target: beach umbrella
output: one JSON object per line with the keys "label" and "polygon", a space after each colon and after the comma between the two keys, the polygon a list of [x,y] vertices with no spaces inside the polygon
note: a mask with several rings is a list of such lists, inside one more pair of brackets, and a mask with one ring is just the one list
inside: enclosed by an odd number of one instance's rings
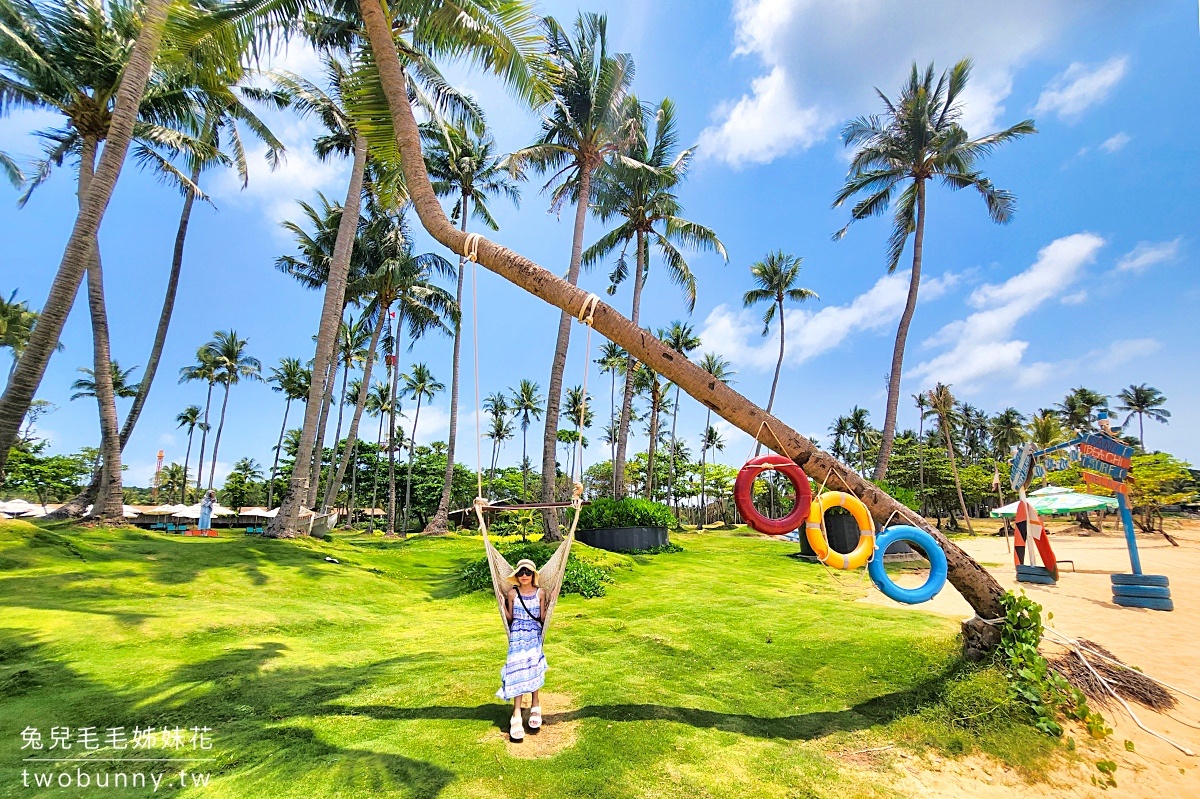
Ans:
{"label": "beach umbrella", "polygon": [[1072,490],[1064,487],[1056,486],[1047,486],[1029,493],[1029,496],[1046,496],[1075,493]]}
{"label": "beach umbrella", "polygon": [[13,517],[16,517],[28,514],[41,512],[41,507],[22,499],[18,498],[4,502],[0,502],[0,511]]}
{"label": "beach umbrella", "polygon": [[172,515],[178,510],[187,506],[179,505],[165,504],[142,510],[143,515]]}
{"label": "beach umbrella", "polygon": [[136,506],[127,505],[123,505],[123,517],[129,519],[135,518],[143,514]]}
{"label": "beach umbrella", "polygon": [[[1117,510],[1117,499],[1075,492],[1068,490],[1060,493],[1043,494],[1039,496],[1030,496],[1029,501],[1039,516],[1063,515],[1104,510]],[[1014,518],[1019,504],[1015,502],[991,511],[991,516],[997,518]]]}

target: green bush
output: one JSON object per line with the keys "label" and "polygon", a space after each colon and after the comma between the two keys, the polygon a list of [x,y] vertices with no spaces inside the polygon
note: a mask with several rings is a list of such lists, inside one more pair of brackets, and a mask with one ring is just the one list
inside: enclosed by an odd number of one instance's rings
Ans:
{"label": "green bush", "polygon": [[[566,594],[577,594],[587,598],[605,596],[605,584],[614,582],[608,569],[582,561],[573,553],[568,558],[561,593]],[[523,542],[497,547],[508,562],[513,563],[525,558],[532,560],[540,569],[549,559],[557,546],[544,543]],[[486,557],[471,563],[460,572],[460,576],[470,591],[491,590],[491,576]]]}
{"label": "green bush", "polygon": [[670,528],[675,526],[675,519],[668,506],[642,499],[628,498],[617,500],[601,498],[582,508],[579,529],[586,530],[604,528],[629,527],[663,527]]}

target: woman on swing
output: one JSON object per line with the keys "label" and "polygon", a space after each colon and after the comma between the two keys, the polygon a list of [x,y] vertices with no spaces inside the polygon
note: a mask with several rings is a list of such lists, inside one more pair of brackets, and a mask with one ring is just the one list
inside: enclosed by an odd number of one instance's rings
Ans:
{"label": "woman on swing", "polygon": [[509,641],[507,659],[501,671],[502,685],[496,696],[514,702],[510,728],[510,739],[515,743],[524,739],[524,730],[521,709],[524,694],[533,694],[528,725],[532,732],[538,731],[542,724],[539,690],[543,686],[547,664],[542,648],[543,621],[546,616],[548,597],[539,584],[539,578],[534,561],[523,559],[517,563],[513,576],[508,579],[509,586],[504,607],[505,620],[509,628]]}

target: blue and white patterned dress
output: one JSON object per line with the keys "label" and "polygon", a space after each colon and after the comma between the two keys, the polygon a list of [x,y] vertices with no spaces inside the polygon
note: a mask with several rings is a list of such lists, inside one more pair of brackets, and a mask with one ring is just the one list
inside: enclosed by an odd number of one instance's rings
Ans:
{"label": "blue and white patterned dress", "polygon": [[541,629],[537,620],[541,614],[540,587],[532,597],[521,595],[528,612],[519,599],[513,601],[513,620],[510,627],[508,652],[506,662],[501,671],[502,686],[496,695],[504,700],[511,700],[523,694],[530,693],[542,687],[548,666],[542,650]]}

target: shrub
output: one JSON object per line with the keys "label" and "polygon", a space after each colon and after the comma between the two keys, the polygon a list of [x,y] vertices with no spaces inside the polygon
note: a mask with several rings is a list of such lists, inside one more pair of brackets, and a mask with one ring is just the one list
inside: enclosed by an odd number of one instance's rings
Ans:
{"label": "shrub", "polygon": [[[586,598],[604,596],[606,592],[605,585],[614,581],[607,569],[581,560],[573,553],[569,557],[564,576],[561,594],[578,594]],[[550,559],[556,547],[545,543],[522,542],[498,547],[505,559],[512,563],[524,558],[532,560],[540,568]],[[491,590],[491,576],[486,557],[473,561],[459,573],[469,591]]]}
{"label": "shrub", "polygon": [[670,528],[675,526],[675,518],[666,505],[642,499],[628,498],[617,500],[601,498],[582,508],[579,528],[584,530],[615,527],[663,527]]}

